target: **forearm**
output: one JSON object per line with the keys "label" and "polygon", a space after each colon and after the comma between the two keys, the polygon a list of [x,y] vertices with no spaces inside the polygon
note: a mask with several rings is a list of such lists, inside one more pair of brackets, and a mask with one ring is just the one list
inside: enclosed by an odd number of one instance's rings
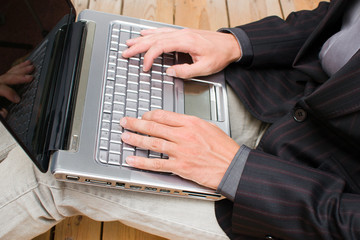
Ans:
{"label": "forearm", "polygon": [[233,233],[262,238],[266,235],[271,235],[276,238],[287,239],[359,239],[360,217],[357,213],[360,199],[359,194],[346,191],[345,182],[342,178],[324,171],[288,161],[256,150],[252,150],[247,160],[237,191],[232,216]]}

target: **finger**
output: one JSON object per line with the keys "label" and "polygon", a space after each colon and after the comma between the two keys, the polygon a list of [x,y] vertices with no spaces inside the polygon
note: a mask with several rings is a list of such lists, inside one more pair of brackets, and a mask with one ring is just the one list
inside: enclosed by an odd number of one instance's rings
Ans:
{"label": "finger", "polygon": [[8,72],[8,73],[19,74],[24,75],[29,74],[33,72],[35,68],[31,63],[30,61],[25,61],[27,62],[22,63],[11,68]]}
{"label": "finger", "polygon": [[155,137],[150,137],[137,134],[128,132],[124,132],[122,135],[122,141],[133,146],[139,147],[143,149],[147,149],[155,152],[164,153],[169,155],[169,154],[174,152],[175,144],[169,141],[167,141],[163,139]]}
{"label": "finger", "polygon": [[157,110],[150,111],[145,113],[142,117],[143,120],[152,121],[169,126],[175,127],[179,127],[184,126],[186,121],[187,121],[188,116],[186,115],[174,112],[162,110],[159,109]]}
{"label": "finger", "polygon": [[176,168],[176,162],[174,161],[161,159],[159,158],[152,158],[152,159],[135,156],[130,156],[126,158],[126,162],[131,166],[137,168],[146,170],[162,172],[173,172]]}
{"label": "finger", "polygon": [[7,111],[5,108],[1,108],[3,109],[0,109],[0,115],[5,119],[7,115],[8,112]]}
{"label": "finger", "polygon": [[171,32],[178,31],[178,29],[165,27],[163,28],[149,29],[145,29],[140,32],[141,35],[144,36],[150,35],[152,34],[156,34],[167,33]]}
{"label": "finger", "polygon": [[172,137],[174,129],[172,127],[162,124],[157,123],[153,121],[149,121],[133,118],[125,117],[120,120],[120,125],[126,129],[144,134],[164,139],[168,139]]}
{"label": "finger", "polygon": [[16,103],[20,102],[20,98],[15,91],[11,88],[3,84],[0,84],[0,96],[2,96],[9,100],[10,101]]}
{"label": "finger", "polygon": [[[213,73],[216,73],[216,70],[212,67],[205,61],[201,60],[191,64],[182,64],[174,65],[170,67],[166,70],[167,75],[171,76],[185,79],[189,79],[198,76],[206,76]],[[213,69],[210,72],[209,69]]]}
{"label": "finger", "polygon": [[31,75],[27,75],[19,74],[9,73],[9,72],[1,76],[0,77],[0,83],[6,84],[9,85],[15,85],[19,84],[28,83],[32,81],[33,80],[33,76]]}
{"label": "finger", "polygon": [[181,36],[179,36],[178,32],[174,32],[176,33],[171,33],[167,35],[165,35],[160,39],[158,39],[154,40],[147,50],[147,51],[144,55],[144,59],[143,70],[145,71],[149,71],[152,66],[154,59],[158,58],[161,54],[165,53],[176,52],[181,52],[185,53],[192,52],[192,46],[187,43],[189,42],[184,41],[180,41]]}
{"label": "finger", "polygon": [[151,44],[147,42],[143,41],[139,36],[139,38],[131,39],[126,42],[129,48],[123,51],[122,53],[122,57],[127,58],[129,58],[138,54],[146,52],[151,46]]}

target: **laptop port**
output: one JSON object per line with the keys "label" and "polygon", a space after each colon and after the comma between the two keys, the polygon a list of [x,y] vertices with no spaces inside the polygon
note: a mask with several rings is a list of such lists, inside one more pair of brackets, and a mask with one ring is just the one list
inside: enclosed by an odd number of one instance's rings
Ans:
{"label": "laptop port", "polygon": [[116,185],[116,187],[125,188],[125,183],[117,182]]}
{"label": "laptop port", "polygon": [[90,179],[86,179],[85,181],[93,184],[102,185],[111,185],[111,183],[105,181],[97,180]]}
{"label": "laptop port", "polygon": [[141,186],[131,185],[130,184],[130,189],[137,190],[141,190],[142,187]]}
{"label": "laptop port", "polygon": [[153,191],[156,192],[157,190],[157,188],[149,187],[145,187],[145,190],[149,191]]}
{"label": "laptop port", "polygon": [[75,181],[77,181],[81,178],[77,176],[67,175],[66,178],[68,180]]}
{"label": "laptop port", "polygon": [[160,189],[160,192],[163,193],[170,193],[170,190],[164,189]]}

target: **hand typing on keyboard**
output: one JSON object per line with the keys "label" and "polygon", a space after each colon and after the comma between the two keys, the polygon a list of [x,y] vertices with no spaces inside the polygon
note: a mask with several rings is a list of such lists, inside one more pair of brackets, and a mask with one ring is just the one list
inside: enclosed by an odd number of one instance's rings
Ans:
{"label": "hand typing on keyboard", "polygon": [[239,149],[239,145],[216,126],[199,118],[182,114],[160,110],[156,110],[145,113],[141,119],[126,117],[122,119],[120,123],[122,127],[132,131],[141,133],[146,135],[140,135],[130,132],[122,133],[122,139],[125,143],[158,152],[164,153],[168,155],[170,159],[150,158],[146,158],[138,156],[130,156],[126,158],[127,163],[132,166],[137,168],[155,171],[171,172],[185,178],[196,182],[201,185],[216,189],[220,183],[230,163]]}
{"label": "hand typing on keyboard", "polygon": [[[4,74],[0,76],[0,96],[5,98],[12,102],[17,103],[20,101],[20,97],[18,95],[10,86],[19,84],[28,83],[32,81],[34,76],[30,75],[34,70],[34,67],[29,60],[28,60],[24,62],[14,66]],[[7,113],[6,109],[2,108],[1,110],[0,108],[0,114],[4,117],[5,117]]]}
{"label": "hand typing on keyboard", "polygon": [[181,52],[190,54],[194,64],[177,64],[167,69],[166,73],[171,76],[175,76],[181,78],[190,78],[196,76],[206,76],[220,71],[225,68],[228,64],[237,60],[241,57],[241,49],[235,37],[231,34],[201,30],[189,29],[183,29],[181,30],[169,28],[161,28],[157,29],[141,30],[141,37],[131,39],[126,42],[129,47],[121,56],[128,58],[140,53],[146,52],[144,59],[143,71],[149,71],[154,60],[163,53],[174,52]]}

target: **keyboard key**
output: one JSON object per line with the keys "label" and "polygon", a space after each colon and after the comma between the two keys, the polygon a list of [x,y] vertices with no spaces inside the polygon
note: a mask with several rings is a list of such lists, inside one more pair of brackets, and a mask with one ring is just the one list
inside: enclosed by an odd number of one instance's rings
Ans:
{"label": "keyboard key", "polygon": [[108,164],[115,165],[116,165],[120,166],[121,164],[121,155],[112,153],[109,153],[109,155]]}
{"label": "keyboard key", "polygon": [[139,109],[143,109],[148,111],[150,106],[150,104],[149,100],[142,100],[140,99],[138,103],[138,107]]}
{"label": "keyboard key", "polygon": [[112,122],[117,123],[121,122],[120,121],[124,116],[124,114],[119,112],[114,112],[112,118]]}
{"label": "keyboard key", "polygon": [[115,153],[120,154],[121,152],[121,144],[119,143],[115,143],[111,142],[110,144],[109,151]]}
{"label": "keyboard key", "polygon": [[108,156],[108,152],[104,150],[100,150],[99,153],[99,161],[102,163],[107,163]]}
{"label": "keyboard key", "polygon": [[124,113],[125,107],[125,105],[123,104],[118,103],[114,103],[113,106],[113,111],[118,112]]}
{"label": "keyboard key", "polygon": [[100,147],[99,145],[100,149],[104,150],[108,150],[108,141],[106,140],[100,140]]}
{"label": "keyboard key", "polygon": [[162,97],[162,89],[158,88],[152,88],[151,91],[151,97],[157,98],[161,99]]}
{"label": "keyboard key", "polygon": [[163,109],[167,111],[174,111],[174,90],[173,85],[168,84],[164,84],[163,95]]}
{"label": "keyboard key", "polygon": [[148,158],[148,150],[142,149],[136,149],[135,151],[135,155],[141,157]]}
{"label": "keyboard key", "polygon": [[122,158],[122,164],[120,165],[126,166],[130,166],[126,163],[126,159],[128,156],[132,156],[134,155],[134,151],[124,149],[123,151]]}
{"label": "keyboard key", "polygon": [[109,139],[110,134],[109,131],[103,131],[105,130],[101,131],[101,138],[105,139],[105,140]]}
{"label": "keyboard key", "polygon": [[111,126],[111,132],[118,133],[122,133],[123,129],[120,125],[119,123],[112,123]]}
{"label": "keyboard key", "polygon": [[111,136],[110,141],[113,142],[119,142],[120,144],[121,140],[121,133],[119,133],[111,132]]}
{"label": "keyboard key", "polygon": [[106,77],[104,85],[105,91],[102,103],[102,120],[100,124],[100,129],[98,133],[99,141],[99,146],[97,150],[98,159],[101,163],[115,165],[121,165],[128,166],[125,162],[126,156],[135,155],[144,157],[169,158],[166,154],[157,153],[142,149],[138,149],[121,141],[121,135],[124,130],[118,122],[125,116],[141,118],[147,111],[163,108],[170,111],[174,111],[174,79],[164,72],[169,66],[174,64],[175,58],[174,53],[165,53],[155,59],[150,72],[143,72],[143,64],[144,54],[139,54],[128,59],[122,58],[122,52],[128,48],[125,42],[130,37],[134,38],[139,36],[141,29],[138,27],[131,27],[127,24],[114,23],[109,45]]}

